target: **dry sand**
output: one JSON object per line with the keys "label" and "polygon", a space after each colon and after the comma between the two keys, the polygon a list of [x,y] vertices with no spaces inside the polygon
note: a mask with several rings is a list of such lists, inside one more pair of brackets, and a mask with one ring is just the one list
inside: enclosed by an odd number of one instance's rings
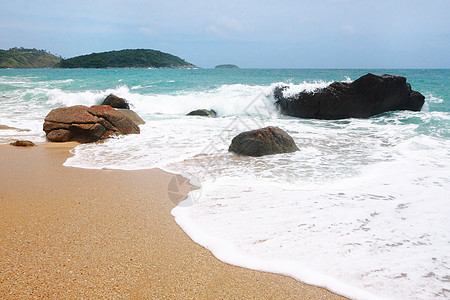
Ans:
{"label": "dry sand", "polygon": [[174,175],[156,169],[139,171],[87,170],[61,166],[73,144],[49,144],[25,149],[8,146],[0,147],[0,299],[33,298],[167,298],[190,299],[194,298],[313,299],[344,299],[323,289],[301,283],[288,277],[245,269],[220,262],[211,253],[195,243],[178,227],[170,213],[174,205],[168,198],[167,185]]}

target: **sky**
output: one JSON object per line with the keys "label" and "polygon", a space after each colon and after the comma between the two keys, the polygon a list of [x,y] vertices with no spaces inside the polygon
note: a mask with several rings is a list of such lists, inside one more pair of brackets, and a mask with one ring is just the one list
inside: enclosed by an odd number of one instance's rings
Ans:
{"label": "sky", "polygon": [[200,67],[207,68],[226,63],[235,64],[242,68],[450,68],[450,0],[369,0],[276,0],[225,0],[172,0],[80,0],[76,1],[56,0],[0,0],[0,49],[19,47],[44,49],[66,58],[96,52],[140,48],[160,50],[180,57]]}

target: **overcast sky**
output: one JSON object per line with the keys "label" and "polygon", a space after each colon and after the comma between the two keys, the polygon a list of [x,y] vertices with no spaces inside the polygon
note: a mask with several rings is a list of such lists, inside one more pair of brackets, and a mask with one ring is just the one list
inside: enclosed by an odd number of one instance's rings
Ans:
{"label": "overcast sky", "polygon": [[67,58],[78,55],[114,50],[139,48],[156,49],[176,55],[201,67],[207,68],[224,63],[233,63],[245,68],[450,68],[450,0],[315,0],[305,1],[228,0],[224,1],[208,0],[145,0],[80,0],[76,1],[56,0],[0,0],[0,49],[19,47],[44,49]]}

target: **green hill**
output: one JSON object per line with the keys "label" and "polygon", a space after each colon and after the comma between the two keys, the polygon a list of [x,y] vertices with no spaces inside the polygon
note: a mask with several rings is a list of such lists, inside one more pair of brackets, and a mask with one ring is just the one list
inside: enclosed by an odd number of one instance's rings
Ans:
{"label": "green hill", "polygon": [[50,68],[52,67],[61,60],[61,58],[51,54],[44,50],[31,49],[19,48],[12,48],[8,50],[0,50],[0,68]]}
{"label": "green hill", "polygon": [[94,53],[61,60],[55,67],[60,68],[196,68],[196,66],[187,62],[179,57],[170,54],[155,50],[143,49],[129,49],[125,50],[98,53]]}
{"label": "green hill", "polygon": [[223,64],[215,66],[216,69],[239,69],[239,67],[235,65],[231,64]]}

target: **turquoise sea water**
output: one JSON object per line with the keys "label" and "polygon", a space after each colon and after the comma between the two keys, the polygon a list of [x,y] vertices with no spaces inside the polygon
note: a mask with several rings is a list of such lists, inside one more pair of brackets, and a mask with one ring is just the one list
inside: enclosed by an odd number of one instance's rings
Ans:
{"label": "turquoise sea water", "polygon": [[[426,69],[422,70],[382,69],[338,69],[334,70],[322,69],[228,69],[167,70],[125,69],[106,69],[42,70],[22,70],[9,69],[0,71],[2,82],[1,91],[20,88],[20,85],[6,84],[8,78],[20,78],[36,84],[46,83],[55,88],[60,88],[73,91],[104,90],[120,86],[135,87],[140,86],[138,93],[143,94],[155,93],[159,94],[183,91],[199,91],[217,88],[225,84],[269,85],[275,82],[289,82],[296,83],[320,81],[341,81],[350,78],[355,79],[370,72],[376,74],[394,74],[406,77],[417,91],[432,93],[435,97],[442,98],[448,97],[449,74],[449,70]],[[445,109],[449,109],[448,102]]]}
{"label": "turquoise sea water", "polygon": [[[65,165],[84,168],[140,169],[157,167],[184,175],[202,188],[172,212],[178,223],[195,241],[211,250],[219,259],[240,266],[285,274],[353,298],[367,299],[374,298],[422,299],[447,298],[450,292],[450,136],[450,70],[324,70],[272,69],[268,70],[222,69],[169,70],[141,69],[102,70],[0,70],[0,124],[31,131],[0,130],[0,143],[8,143],[17,137],[44,143],[43,119],[51,109],[62,106],[98,104],[110,93],[126,98],[134,110],[148,122],[141,126],[141,134],[111,139],[103,143],[78,146]],[[405,76],[412,87],[426,96],[426,103],[421,112],[390,112],[367,119],[352,119],[333,121],[295,119],[279,115],[273,104],[272,90],[279,83],[287,84],[293,92],[325,86],[333,81],[352,81],[369,72],[380,75],[385,73]],[[231,139],[240,132],[269,125],[279,126],[293,137],[301,151],[294,153],[256,158],[240,157],[227,152]],[[185,116],[189,111],[200,108],[214,109],[220,117],[212,119]]]}

